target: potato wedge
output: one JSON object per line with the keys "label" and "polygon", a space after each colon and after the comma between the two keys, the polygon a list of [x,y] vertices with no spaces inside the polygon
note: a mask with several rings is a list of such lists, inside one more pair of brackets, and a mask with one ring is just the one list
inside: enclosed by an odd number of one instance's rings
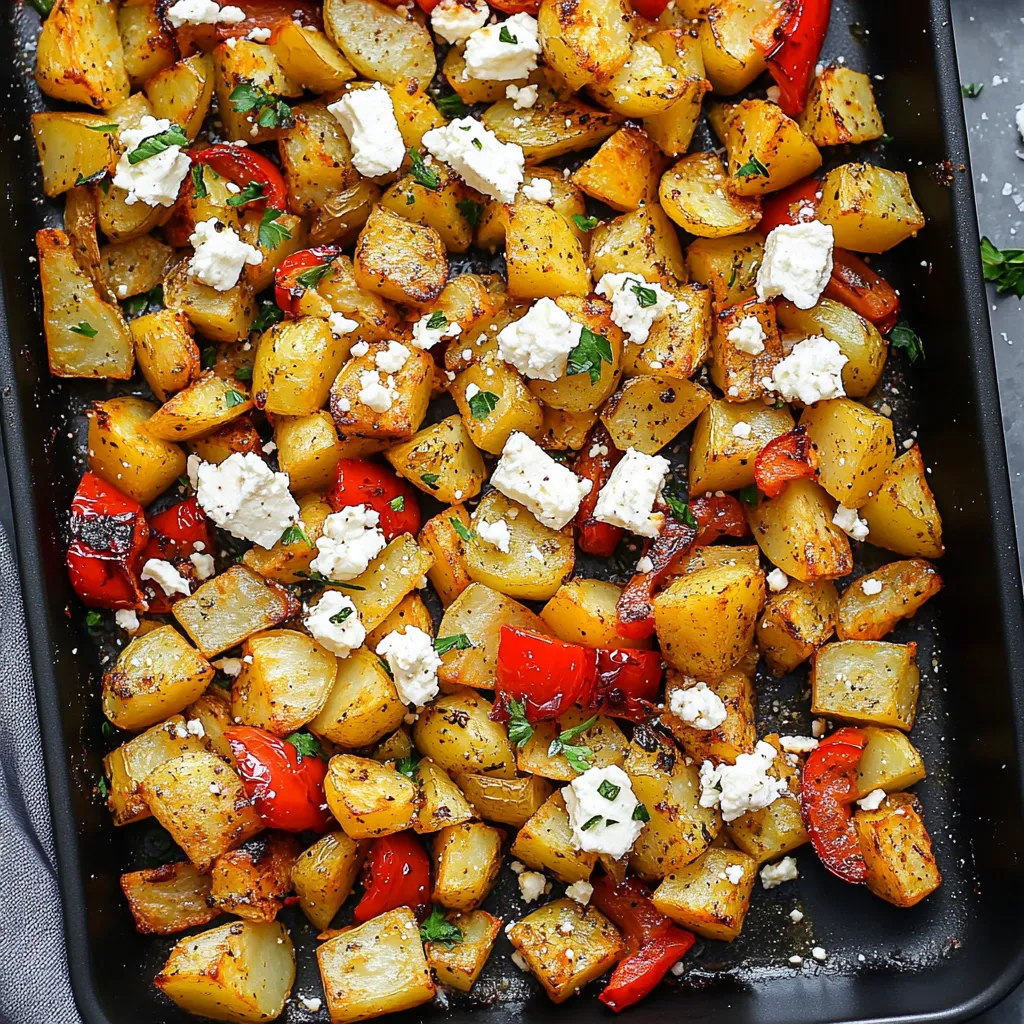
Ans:
{"label": "potato wedge", "polygon": [[[844,593],[838,607],[837,634],[841,640],[881,640],[903,619],[911,617],[933,596],[942,588],[942,580],[934,566],[922,558],[890,563],[855,581]],[[876,594],[866,594],[863,584],[869,578],[881,584],[882,589]]]}
{"label": "potato wedge", "polygon": [[722,163],[714,153],[695,153],[680,160],[669,169],[660,180],[659,197],[662,207],[671,219],[690,234],[711,238],[740,234],[754,229],[762,217],[758,198],[736,195],[730,191]]}

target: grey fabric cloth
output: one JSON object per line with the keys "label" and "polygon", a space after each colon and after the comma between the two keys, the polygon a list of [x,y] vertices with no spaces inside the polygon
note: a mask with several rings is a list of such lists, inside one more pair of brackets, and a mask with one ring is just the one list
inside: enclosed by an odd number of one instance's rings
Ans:
{"label": "grey fabric cloth", "polygon": [[0,527],[0,678],[3,682],[3,698],[0,702],[0,936],[0,1020],[5,1024],[81,1024],[70,987],[46,785],[26,632],[16,566],[8,539]]}

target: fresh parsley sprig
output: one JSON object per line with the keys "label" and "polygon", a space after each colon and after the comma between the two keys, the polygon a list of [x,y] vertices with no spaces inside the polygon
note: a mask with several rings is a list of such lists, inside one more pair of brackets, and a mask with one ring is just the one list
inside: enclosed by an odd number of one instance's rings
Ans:
{"label": "fresh parsley sprig", "polygon": [[263,213],[259,227],[258,238],[261,245],[268,249],[276,249],[283,241],[292,239],[291,230],[278,222],[283,212],[269,207]]}
{"label": "fresh parsley sprig", "polygon": [[890,345],[895,350],[902,351],[907,357],[911,364],[925,358],[923,342],[914,329],[905,321],[900,320],[892,329],[889,336]]}
{"label": "fresh parsley sprig", "polygon": [[499,400],[499,396],[491,392],[485,391],[479,391],[470,398],[468,402],[470,411],[474,419],[479,420],[486,419],[495,408]]}
{"label": "fresh parsley sprig", "polygon": [[547,756],[552,757],[563,754],[573,769],[581,773],[587,771],[592,766],[589,759],[594,756],[592,749],[584,745],[578,745],[572,742],[596,723],[597,716],[593,716],[581,724],[561,732],[559,736],[550,743]]}
{"label": "fresh parsley sprig", "polygon": [[243,82],[234,88],[229,98],[235,112],[245,114],[254,114],[257,125],[266,128],[292,128],[295,122],[291,106],[279,97],[250,82]]}
{"label": "fresh parsley sprig", "polygon": [[760,162],[755,156],[751,156],[750,160],[735,171],[735,176],[740,178],[759,177],[769,177],[769,171],[766,165]]}
{"label": "fresh parsley sprig", "polygon": [[426,165],[417,147],[409,147],[408,154],[411,164],[411,174],[414,180],[423,187],[432,191],[439,190],[441,183],[440,178],[436,171]]}
{"label": "fresh parsley sprig", "polygon": [[323,757],[324,753],[320,741],[310,733],[297,731],[285,737],[285,741],[291,744],[297,750],[299,762],[306,757]]}
{"label": "fresh parsley sprig", "polygon": [[464,632],[443,637],[436,638],[433,643],[434,649],[438,656],[442,656],[452,650],[465,650],[470,649],[474,646],[472,642]]}
{"label": "fresh parsley sprig", "polygon": [[510,696],[506,698],[505,705],[509,715],[509,719],[507,727],[509,740],[517,747],[521,748],[531,739],[534,733],[534,727],[527,719],[526,714],[525,701],[516,699]]}
{"label": "fresh parsley sprig", "polygon": [[1010,249],[1002,250],[996,247],[986,236],[981,239],[981,255],[985,280],[996,283],[998,292],[1012,291],[1019,298],[1024,297],[1024,249]]}
{"label": "fresh parsley sprig", "polygon": [[568,355],[566,370],[566,376],[587,372],[593,385],[601,378],[603,361],[612,364],[613,360],[611,346],[607,339],[585,326],[581,328],[580,342]]}
{"label": "fresh parsley sprig", "polygon": [[280,542],[286,545],[296,543],[302,540],[310,549],[314,546],[303,525],[301,523],[291,525],[285,529],[280,538]]}
{"label": "fresh parsley sprig", "polygon": [[445,910],[439,906],[434,905],[429,916],[420,927],[420,937],[422,942],[438,943],[450,947],[462,942],[463,935],[460,929],[446,920]]}
{"label": "fresh parsley sprig", "polygon": [[127,154],[128,163],[133,166],[174,146],[184,147],[189,145],[189,139],[181,127],[173,123],[167,130],[144,139],[138,146]]}

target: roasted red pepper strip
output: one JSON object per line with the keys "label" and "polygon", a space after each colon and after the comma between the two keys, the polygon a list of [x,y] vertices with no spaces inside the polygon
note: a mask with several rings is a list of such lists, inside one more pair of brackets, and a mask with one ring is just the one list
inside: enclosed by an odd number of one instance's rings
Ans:
{"label": "roasted red pepper strip", "polygon": [[130,609],[143,607],[144,597],[138,575],[140,558],[150,535],[142,506],[92,472],[87,472],[83,477],[72,501],[69,528],[71,539],[67,554],[68,571],[75,592],[86,605],[111,609]]}
{"label": "roasted red pepper strip", "polygon": [[749,525],[741,503],[731,495],[696,498],[691,504],[690,508],[698,522],[699,532],[694,544],[695,548],[709,545],[721,537],[743,538],[749,534]]}
{"label": "roasted red pepper strip", "polygon": [[826,297],[842,303],[873,324],[883,334],[888,334],[897,322],[900,306],[899,296],[889,283],[857,256],[847,250],[836,248],[833,252],[833,268],[829,282],[822,294]]}
{"label": "roasted red pepper strip", "polygon": [[595,882],[591,904],[611,919],[621,931],[627,947],[627,956],[617,965],[599,999],[617,1013],[639,1001],[654,989],[671,967],[685,955],[696,941],[693,934],[679,927],[653,906],[648,889],[637,880],[629,879],[616,885],[609,876],[603,875]]}
{"label": "roasted red pepper strip", "polygon": [[209,166],[215,172],[243,189],[251,183],[257,183],[263,186],[263,198],[245,205],[245,209],[262,210],[267,207],[281,211],[287,209],[287,190],[281,170],[268,158],[248,148],[221,144],[191,154],[193,162]]}
{"label": "roasted red pepper strip", "polygon": [[646,18],[652,21],[658,19],[668,6],[669,0],[631,0],[631,5],[634,11],[642,17]]}
{"label": "roasted red pepper strip", "polygon": [[757,229],[766,235],[781,225],[790,225],[812,221],[816,218],[821,196],[821,182],[813,178],[807,178],[764,198],[762,208],[762,216]]}
{"label": "roasted red pepper strip", "polygon": [[819,462],[816,449],[807,434],[805,425],[798,425],[788,432],[773,439],[765,445],[755,458],[754,473],[755,482],[759,490],[770,498],[778,497],[792,479],[815,478]]}
{"label": "roasted red pepper strip", "polygon": [[419,841],[411,832],[401,832],[374,840],[365,867],[365,889],[363,897],[354,909],[353,916],[357,922],[365,922],[397,907],[408,906],[422,919],[429,904],[430,876],[430,859]]}
{"label": "roasted red pepper strip", "polygon": [[866,864],[852,820],[853,780],[867,738],[861,729],[846,727],[840,729],[819,743],[816,749],[810,753],[803,767],[801,781],[801,812],[815,850],[824,866],[839,878],[855,884],[864,884],[867,876]]}
{"label": "roasted red pepper strip", "polygon": [[298,301],[307,290],[307,286],[298,280],[301,275],[333,262],[343,252],[339,246],[325,245],[298,251],[285,258],[275,269],[275,300],[286,316],[299,316]]}
{"label": "roasted red pepper strip", "polygon": [[231,726],[224,731],[236,763],[236,768],[254,809],[267,827],[295,832],[308,831],[324,832],[335,822],[325,801],[324,786],[327,766],[321,758],[314,756],[301,756],[293,744],[262,729],[246,726]]}
{"label": "roasted red pepper strip", "polygon": [[598,648],[597,653],[597,668],[596,677],[589,695],[583,702],[584,709],[637,722],[645,721],[657,712],[656,703],[660,690],[663,672],[660,652],[648,650]]}
{"label": "roasted red pepper strip", "polygon": [[195,497],[166,509],[149,520],[150,538],[144,551],[142,561],[153,557],[167,560],[186,559],[194,552],[212,553],[212,539],[209,521]]}
{"label": "roasted red pepper strip", "polygon": [[598,422],[590,431],[574,462],[573,469],[577,476],[591,481],[593,485],[590,492],[582,500],[575,519],[578,546],[586,553],[601,557],[611,557],[624,533],[624,529],[593,519],[593,512],[600,491],[624,454],[616,448],[604,425]]}
{"label": "roasted red pepper strip", "polygon": [[786,114],[794,118],[803,113],[814,77],[815,70],[827,32],[831,10],[831,0],[789,0],[783,11],[784,19],[780,25],[775,14],[762,28],[769,28],[769,32],[755,32],[753,41],[765,55],[769,71],[779,88],[779,105]]}
{"label": "roasted red pepper strip", "polygon": [[305,26],[322,28],[322,4],[313,0],[239,0],[233,5],[240,7],[246,14],[245,20],[237,23],[222,22],[217,24],[215,33],[219,42],[231,38],[245,38],[255,29],[273,28],[285,19],[296,21]]}
{"label": "roasted red pepper strip", "polygon": [[406,533],[415,534],[420,528],[421,518],[416,489],[389,469],[369,460],[355,459],[342,459],[337,464],[334,483],[327,494],[327,500],[335,511],[348,506],[365,505],[378,512],[379,526],[388,542],[395,537]]}

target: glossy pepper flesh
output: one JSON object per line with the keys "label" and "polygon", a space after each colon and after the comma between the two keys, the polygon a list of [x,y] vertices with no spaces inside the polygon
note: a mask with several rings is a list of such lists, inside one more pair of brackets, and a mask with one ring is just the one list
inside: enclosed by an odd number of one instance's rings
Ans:
{"label": "glossy pepper flesh", "polygon": [[764,24],[765,31],[754,33],[754,42],[764,53],[770,74],[779,88],[779,105],[788,116],[796,118],[804,111],[828,28],[831,11],[831,0],[787,0],[789,1]]}
{"label": "glossy pepper flesh", "polygon": [[421,518],[416,489],[388,468],[368,460],[358,459],[342,459],[337,463],[334,482],[327,494],[327,500],[334,511],[350,506],[363,504],[376,511],[379,517],[379,526],[388,542],[404,533],[415,534],[419,530]]}
{"label": "glossy pepper flesh", "polygon": [[245,205],[244,209],[262,210],[268,207],[283,212],[287,207],[287,190],[281,170],[268,158],[250,149],[226,144],[219,144],[192,154],[192,162],[208,166],[218,174],[242,188],[254,183],[263,186],[263,197]]}
{"label": "glossy pepper flesh", "polygon": [[806,427],[801,424],[784,434],[774,438],[765,445],[755,458],[754,475],[757,488],[769,498],[774,498],[781,494],[787,483],[799,479],[816,477],[819,462],[816,449],[806,432]]}
{"label": "glossy pepper flesh", "polygon": [[343,253],[339,246],[326,245],[303,249],[288,256],[275,268],[275,300],[279,308],[289,317],[300,316],[300,300],[307,290],[315,287],[323,275],[320,271],[332,263]]}
{"label": "glossy pepper flesh", "polygon": [[419,841],[411,832],[401,832],[374,840],[365,866],[364,895],[352,913],[357,922],[367,921],[397,907],[408,906],[422,919],[429,907],[430,873],[430,859]]}
{"label": "glossy pepper flesh", "polygon": [[593,519],[593,513],[600,492],[623,455],[615,446],[606,428],[599,421],[589,432],[574,462],[573,469],[577,476],[591,481],[592,487],[589,493],[582,499],[575,520],[578,546],[586,553],[601,557],[611,557],[624,534],[623,528]]}

